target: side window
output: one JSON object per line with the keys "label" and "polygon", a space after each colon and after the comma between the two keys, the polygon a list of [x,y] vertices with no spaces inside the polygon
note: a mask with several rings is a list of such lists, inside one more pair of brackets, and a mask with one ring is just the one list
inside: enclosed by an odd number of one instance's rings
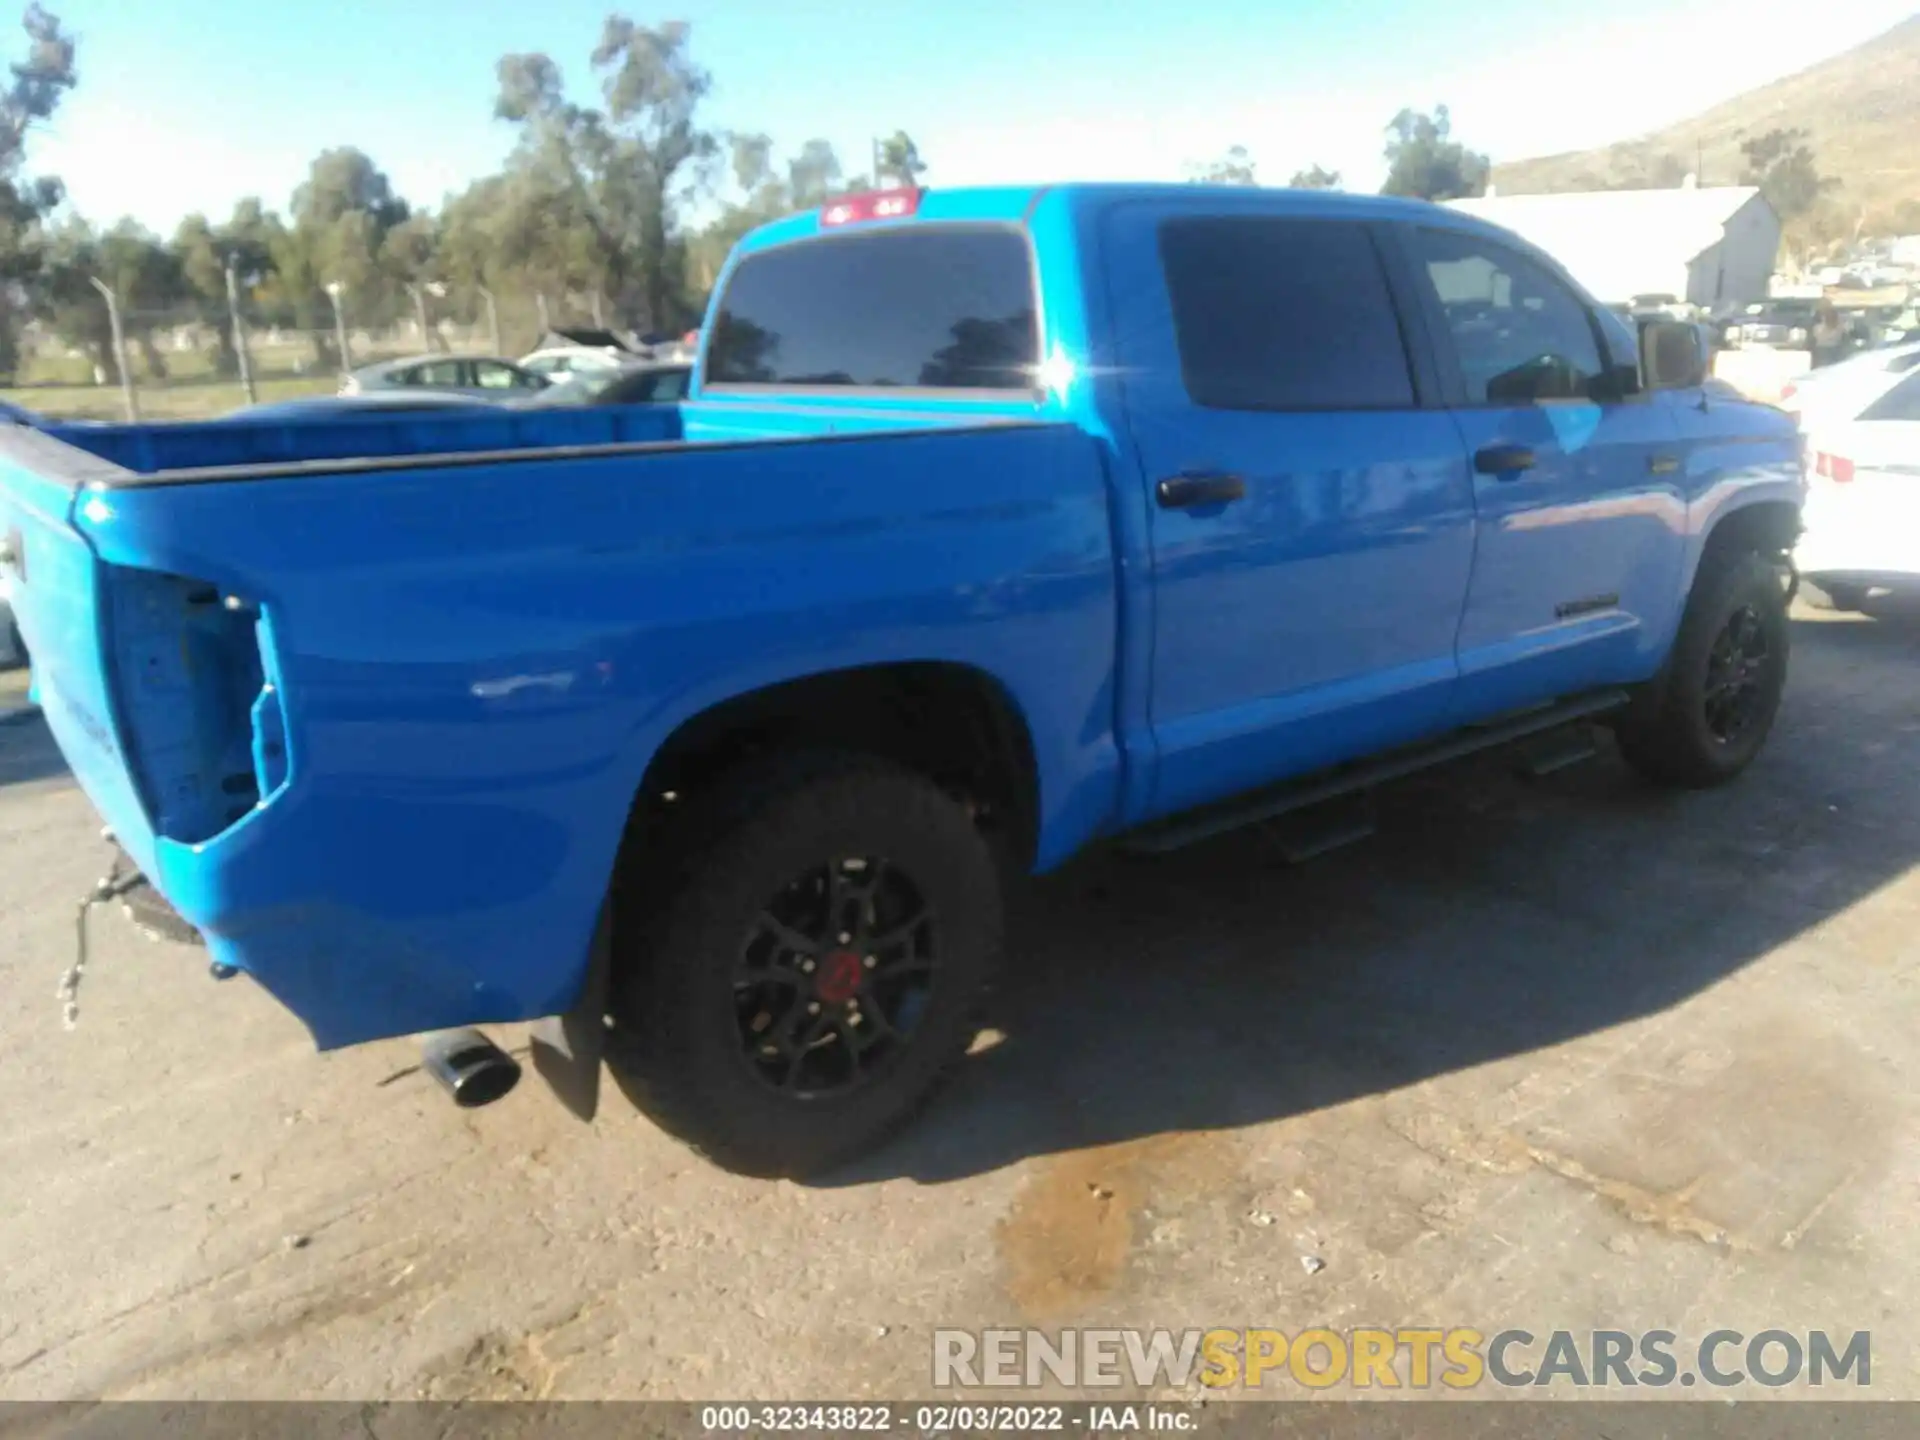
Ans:
{"label": "side window", "polygon": [[1604,364],[1589,311],[1573,291],[1536,262],[1495,242],[1454,231],[1423,229],[1414,231],[1416,254],[1438,300],[1471,404],[1520,405],[1549,400],[1593,399]]}
{"label": "side window", "polygon": [[689,373],[685,370],[669,370],[659,372],[648,397],[652,401],[662,403],[677,402],[685,398]]}
{"label": "side window", "polygon": [[412,370],[410,383],[435,388],[457,388],[463,385],[460,362],[448,360],[434,362],[418,366]]}
{"label": "side window", "polygon": [[1160,252],[1172,307],[1184,385],[1194,404],[1236,410],[1367,409],[1411,408],[1416,400],[1406,350],[1382,265],[1367,229],[1360,223],[1258,216],[1173,219],[1160,228]]}
{"label": "side window", "polygon": [[1920,374],[1910,374],[1905,379],[1883,394],[1864,410],[1858,418],[1862,421],[1920,421]]}
{"label": "side window", "polygon": [[501,363],[481,361],[474,364],[477,388],[486,389],[510,389],[520,386],[520,376],[511,368]]}

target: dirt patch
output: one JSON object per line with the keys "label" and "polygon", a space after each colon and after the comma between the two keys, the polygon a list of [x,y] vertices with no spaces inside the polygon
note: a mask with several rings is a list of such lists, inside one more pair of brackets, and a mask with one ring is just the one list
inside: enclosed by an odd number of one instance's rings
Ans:
{"label": "dirt patch", "polygon": [[1056,1156],[1042,1162],[998,1226],[996,1235],[1006,1293],[1026,1318],[1034,1321],[1063,1318],[1118,1288],[1128,1270],[1136,1244],[1139,1216],[1149,1205],[1164,1212],[1188,1196],[1216,1188],[1235,1165],[1232,1139],[1223,1135],[1172,1133]]}

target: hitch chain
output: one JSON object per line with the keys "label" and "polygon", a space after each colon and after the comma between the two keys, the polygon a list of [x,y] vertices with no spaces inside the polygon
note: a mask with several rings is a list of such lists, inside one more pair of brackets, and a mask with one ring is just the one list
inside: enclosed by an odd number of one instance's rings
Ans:
{"label": "hitch chain", "polygon": [[95,906],[123,895],[144,882],[139,870],[123,870],[117,858],[108,875],[96,883],[92,890],[79,904],[76,917],[76,950],[74,962],[63,975],[56,997],[63,1004],[63,1027],[69,1031],[76,1029],[79,1013],[78,997],[80,985],[89,960],[88,914]]}

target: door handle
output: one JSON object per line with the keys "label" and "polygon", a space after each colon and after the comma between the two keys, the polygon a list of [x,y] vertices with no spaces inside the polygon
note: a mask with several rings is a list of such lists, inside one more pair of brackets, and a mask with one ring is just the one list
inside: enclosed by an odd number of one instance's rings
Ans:
{"label": "door handle", "polygon": [[1226,503],[1244,498],[1246,491],[1245,481],[1239,475],[1211,472],[1195,472],[1181,474],[1159,480],[1155,491],[1158,504],[1163,508],[1176,509]]}
{"label": "door handle", "polygon": [[1663,475],[1675,473],[1680,469],[1680,461],[1678,457],[1669,455],[1654,455],[1649,458],[1648,467],[1650,473],[1657,475]]}
{"label": "door handle", "polygon": [[1514,480],[1522,473],[1533,468],[1537,462],[1536,453],[1529,447],[1510,444],[1496,444],[1478,450],[1473,457],[1475,471],[1502,481]]}

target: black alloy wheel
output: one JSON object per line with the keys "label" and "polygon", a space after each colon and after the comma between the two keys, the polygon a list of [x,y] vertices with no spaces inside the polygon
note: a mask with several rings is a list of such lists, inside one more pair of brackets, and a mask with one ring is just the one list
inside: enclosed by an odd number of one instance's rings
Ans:
{"label": "black alloy wheel", "polygon": [[739,954],[734,975],[735,1006],[744,1059],[769,1087],[803,1097],[845,1092],[881,1076],[914,1037],[938,984],[940,950],[938,922],[920,887],[900,866],[880,857],[836,857],[795,877],[775,894],[752,923]]}

